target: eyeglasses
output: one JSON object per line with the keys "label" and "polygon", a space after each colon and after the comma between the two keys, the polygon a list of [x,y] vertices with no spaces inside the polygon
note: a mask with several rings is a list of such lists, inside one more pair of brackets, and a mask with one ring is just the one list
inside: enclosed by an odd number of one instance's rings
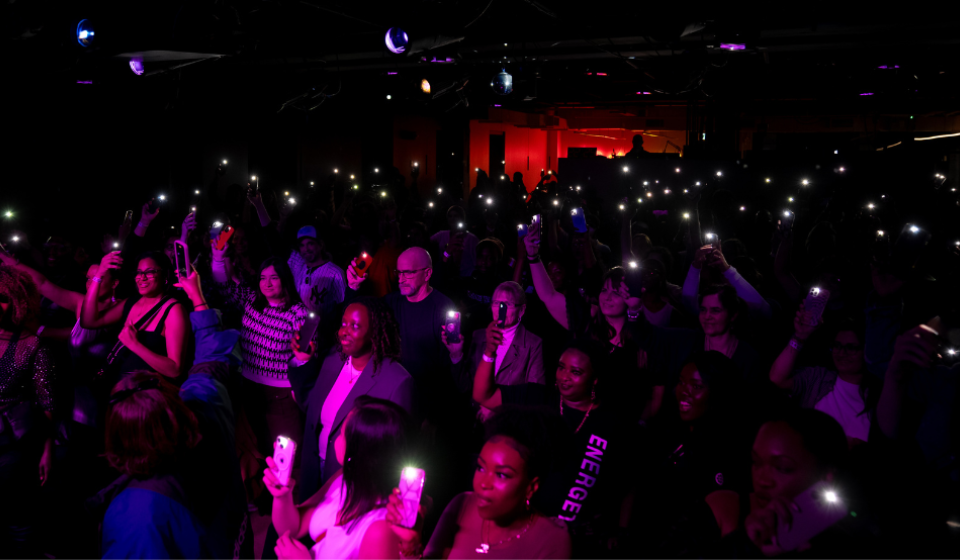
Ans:
{"label": "eyeglasses", "polygon": [[503,304],[505,305],[509,308],[519,306],[515,303],[506,301],[499,301],[495,300],[490,302],[492,303],[490,304],[495,305]]}
{"label": "eyeglasses", "polygon": [[143,276],[146,278],[153,278],[157,276],[160,272],[160,270],[154,269],[149,269],[147,270],[137,270],[134,275],[134,278],[139,278],[137,277]]}
{"label": "eyeglasses", "polygon": [[831,346],[833,350],[838,351],[857,352],[861,350],[861,345],[857,344],[849,344],[835,343]]}
{"label": "eyeglasses", "polygon": [[395,271],[398,277],[409,277],[430,267],[425,267],[425,268],[410,270],[400,270],[398,269]]}

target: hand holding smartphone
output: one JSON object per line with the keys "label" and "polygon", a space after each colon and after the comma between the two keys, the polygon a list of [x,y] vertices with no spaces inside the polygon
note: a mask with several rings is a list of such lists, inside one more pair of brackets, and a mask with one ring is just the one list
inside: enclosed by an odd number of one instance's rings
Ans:
{"label": "hand holding smartphone", "polygon": [[500,302],[498,310],[497,327],[503,328],[505,325],[507,317],[507,304],[504,302]]}
{"label": "hand holding smartphone", "polygon": [[306,354],[310,354],[310,342],[313,341],[319,326],[321,320],[320,315],[312,312],[310,312],[307,318],[301,327],[298,334],[298,344],[300,351]]}
{"label": "hand holding smartphone", "polygon": [[716,246],[719,242],[718,235],[714,233],[705,233],[704,238],[705,244],[712,246],[710,247]]}
{"label": "hand holding smartphone", "polygon": [[369,270],[370,266],[372,263],[372,256],[365,252],[362,252],[360,256],[356,259],[354,269],[356,273],[359,278],[364,278]]}
{"label": "hand holding smartphone", "polygon": [[278,436],[274,452],[273,460],[276,466],[275,474],[282,485],[288,486],[291,476],[294,463],[296,448],[296,442],[291,439],[284,436]]}
{"label": "hand holding smartphone", "polygon": [[777,542],[780,548],[785,552],[793,551],[842,519],[849,514],[848,506],[838,492],[828,482],[822,481],[815,484],[799,495],[793,501],[793,506],[792,518],[788,524],[786,520],[778,518],[777,537]]}
{"label": "hand holding smartphone", "polygon": [[782,215],[779,221],[781,234],[785,237],[791,234],[792,230],[795,220],[795,214],[789,210],[785,210]]}
{"label": "hand holding smartphone", "polygon": [[448,343],[455,344],[461,342],[460,325],[460,313],[455,311],[449,311],[444,322],[444,328],[446,335],[446,339]]}
{"label": "hand holding smartphone", "polygon": [[808,293],[804,301],[804,309],[809,315],[811,321],[810,325],[815,325],[819,324],[826,306],[829,300],[830,294],[829,290],[813,287]]}
{"label": "hand holding smartphone", "polygon": [[175,268],[177,279],[187,277],[190,273],[190,268],[191,264],[189,259],[188,248],[186,244],[179,240],[174,240],[175,260]]}
{"label": "hand holding smartphone", "polygon": [[624,282],[627,287],[630,297],[640,297],[643,291],[642,284],[642,268],[638,262],[634,261],[629,261],[624,269]]}
{"label": "hand holding smartphone", "polygon": [[404,527],[411,529],[415,527],[425,479],[425,470],[413,467],[405,467],[402,472],[398,488],[400,493],[400,498],[403,503],[403,518],[399,524]]}
{"label": "hand holding smartphone", "polygon": [[571,209],[571,218],[573,226],[575,231],[579,233],[585,233],[587,230],[587,225],[584,213],[582,209],[583,208],[575,207]]}

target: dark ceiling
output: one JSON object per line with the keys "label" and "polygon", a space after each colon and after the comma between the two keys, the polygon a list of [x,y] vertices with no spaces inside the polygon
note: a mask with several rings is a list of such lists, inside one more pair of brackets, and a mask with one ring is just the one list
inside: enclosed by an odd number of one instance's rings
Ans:
{"label": "dark ceiling", "polygon": [[[737,111],[751,111],[775,101],[780,112],[874,112],[924,114],[951,111],[956,102],[960,25],[941,16],[912,21],[899,15],[882,17],[808,5],[804,16],[788,15],[769,2],[758,9],[714,5],[705,10],[676,2],[669,9],[640,2],[573,2],[502,0],[386,2],[276,1],[138,2],[125,3],[11,0],[2,7],[6,43],[3,52],[8,75],[37,101],[54,103],[80,81],[112,93],[103,97],[117,103],[136,101],[141,108],[242,110],[269,114],[358,109],[472,113],[493,104],[524,111],[561,106],[624,106],[647,103],[674,104],[711,100]],[[394,55],[384,47],[383,35],[391,25],[405,28],[414,42],[450,43],[414,54]],[[493,93],[488,81],[503,68],[514,76],[515,91],[504,98]],[[89,17],[99,31],[94,45],[83,49],[75,39],[76,23]],[[146,53],[146,76],[134,76],[123,53]],[[719,48],[724,42],[746,44],[744,51],[731,52]],[[424,77],[432,83],[432,95],[423,94],[418,87]],[[169,52],[192,53],[175,61]]]}

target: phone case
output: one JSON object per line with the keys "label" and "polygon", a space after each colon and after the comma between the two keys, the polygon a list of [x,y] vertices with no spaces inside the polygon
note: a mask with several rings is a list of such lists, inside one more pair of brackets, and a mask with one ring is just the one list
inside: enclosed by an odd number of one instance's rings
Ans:
{"label": "phone case", "polygon": [[307,348],[311,340],[313,340],[321,320],[320,315],[315,313],[311,312],[300,329],[298,343],[301,349]]}
{"label": "phone case", "polygon": [[230,238],[233,234],[234,230],[230,225],[225,226],[217,237],[215,244],[218,250],[223,250],[226,246]]}
{"label": "phone case", "polygon": [[518,224],[517,229],[518,238],[523,238],[527,235],[528,231],[528,226],[525,224]]}
{"label": "phone case", "polygon": [[582,208],[576,207],[571,209],[571,217],[573,226],[576,232],[581,233],[585,233],[587,230],[587,226],[584,213]]}
{"label": "phone case", "polygon": [[403,518],[399,525],[408,528],[414,528],[417,518],[420,501],[425,480],[425,470],[413,467],[404,468],[401,476],[399,485],[400,497],[403,502]]}
{"label": "phone case", "polygon": [[190,271],[190,263],[188,249],[187,245],[178,240],[174,240],[176,267],[176,273],[178,277],[185,277],[189,275]]}
{"label": "phone case", "polygon": [[718,238],[716,234],[705,234],[704,237],[705,244],[708,244],[712,246],[718,243]]}
{"label": "phone case", "polygon": [[804,306],[805,310],[811,313],[812,326],[819,323],[830,296],[829,290],[814,287],[810,290],[804,301]]}
{"label": "phone case", "polygon": [[358,276],[362,278],[366,276],[366,272],[367,273],[372,262],[372,257],[366,253],[362,253],[358,259],[356,263],[355,270],[357,272]]}
{"label": "phone case", "polygon": [[448,313],[444,323],[444,328],[446,332],[447,340],[450,343],[458,343],[461,341],[460,330],[460,313],[452,311]]}
{"label": "phone case", "polygon": [[793,501],[796,507],[792,514],[792,522],[789,526],[781,520],[778,520],[777,541],[781,549],[787,552],[794,550],[836,523],[848,515],[849,511],[847,506],[842,498],[827,482],[822,481],[817,483],[796,497]]}
{"label": "phone case", "polygon": [[497,319],[498,326],[502,327],[505,323],[507,314],[507,305],[502,302],[499,304],[498,315],[498,321]]}
{"label": "phone case", "polygon": [[639,265],[636,267],[632,267],[628,264],[625,268],[624,281],[631,297],[639,297],[642,292],[642,269]]}
{"label": "phone case", "polygon": [[276,474],[278,479],[284,486],[288,485],[293,467],[296,449],[296,442],[284,436],[278,436],[273,458],[276,468]]}

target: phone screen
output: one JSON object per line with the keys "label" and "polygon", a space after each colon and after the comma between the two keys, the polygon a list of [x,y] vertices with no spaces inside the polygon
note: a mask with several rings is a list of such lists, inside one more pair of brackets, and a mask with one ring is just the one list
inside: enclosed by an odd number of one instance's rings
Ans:
{"label": "phone screen", "polygon": [[705,234],[704,235],[704,239],[705,243],[711,245],[711,246],[715,245],[718,241],[718,237],[716,234],[712,233],[707,233]]}
{"label": "phone screen", "polygon": [[818,324],[829,300],[830,294],[829,290],[816,287],[812,287],[804,301],[804,310],[810,313],[811,320],[813,325]]}
{"label": "phone screen", "polygon": [[507,317],[507,304],[503,302],[499,302],[498,317],[497,322],[499,327],[504,327]]}
{"label": "phone screen", "polygon": [[629,261],[625,267],[624,280],[631,297],[639,297],[642,292],[642,267],[635,261]]}
{"label": "phone screen", "polygon": [[789,210],[785,210],[782,215],[780,219],[781,230],[785,235],[792,231],[792,229],[795,219],[795,214]]}
{"label": "phone screen", "polygon": [[792,521],[789,525],[778,519],[777,542],[780,548],[786,552],[794,550],[836,523],[848,515],[849,511],[848,507],[840,493],[827,482],[822,481],[815,484],[793,499],[793,503],[796,507],[792,513]]}

